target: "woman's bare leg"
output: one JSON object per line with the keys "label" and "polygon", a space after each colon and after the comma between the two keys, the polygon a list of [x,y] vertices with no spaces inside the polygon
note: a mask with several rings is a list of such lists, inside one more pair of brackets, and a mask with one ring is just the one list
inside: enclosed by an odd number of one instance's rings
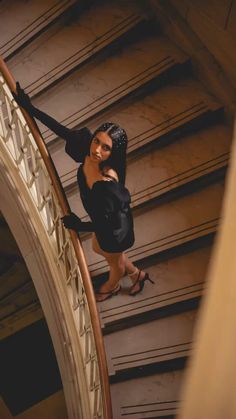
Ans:
{"label": "woman's bare leg", "polygon": [[[123,276],[125,271],[125,262],[123,253],[110,253],[103,251],[100,247],[95,235],[92,236],[92,242],[93,250],[97,253],[101,255],[107,260],[110,270],[109,275],[109,279],[100,287],[99,292],[102,293],[106,293],[115,290],[120,280]],[[106,298],[106,296],[98,293],[96,296],[96,301],[101,301]]]}
{"label": "woman's bare leg", "polygon": [[[135,283],[137,279],[141,280],[145,277],[145,272],[143,271],[140,272],[130,260],[126,254],[122,252],[123,253],[109,253],[105,252],[101,249],[97,240],[95,234],[93,234],[92,241],[92,246],[94,251],[99,254],[103,256],[107,261],[110,268],[109,277],[108,281],[103,284],[99,290],[101,292],[109,292],[115,289],[119,281],[124,275],[126,270],[132,282]],[[132,288],[132,292],[135,292],[139,290],[139,282]],[[96,297],[97,301],[101,301],[106,297],[101,295]]]}
{"label": "woman's bare leg", "polygon": [[125,267],[127,274],[130,274],[128,275],[135,273],[137,269],[135,265],[131,262],[127,255],[124,252]]}
{"label": "woman's bare leg", "polygon": [[[142,280],[144,278],[145,274],[145,272],[141,270],[141,271],[132,263],[126,254],[124,254],[125,262],[125,266],[126,272],[127,272],[129,277],[133,283],[134,284],[137,280],[139,277],[139,280]],[[139,286],[138,281],[137,284],[132,288],[132,292],[135,292],[139,290]]]}

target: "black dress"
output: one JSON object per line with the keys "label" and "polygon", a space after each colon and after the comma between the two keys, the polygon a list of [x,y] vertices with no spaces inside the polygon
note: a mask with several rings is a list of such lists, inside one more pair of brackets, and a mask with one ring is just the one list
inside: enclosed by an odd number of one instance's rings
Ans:
{"label": "black dress", "polygon": [[65,152],[77,162],[82,163],[78,168],[77,177],[80,194],[83,205],[91,220],[90,222],[82,222],[80,231],[94,231],[99,244],[102,250],[110,253],[121,252],[131,247],[134,243],[133,220],[132,214],[130,208],[131,197],[129,191],[119,182],[107,175],[103,175],[110,177],[111,181],[102,180],[96,181],[91,189],[88,187],[83,169],[83,165],[86,157],[89,153],[92,135],[87,127],[77,130],[71,130],[65,127],[43,112],[33,107],[32,114],[60,137],[66,140]]}

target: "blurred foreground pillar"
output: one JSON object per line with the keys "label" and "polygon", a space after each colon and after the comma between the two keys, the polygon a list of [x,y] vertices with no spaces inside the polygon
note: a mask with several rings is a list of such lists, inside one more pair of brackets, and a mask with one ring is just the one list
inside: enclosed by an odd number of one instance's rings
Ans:
{"label": "blurred foreground pillar", "polygon": [[182,396],[183,402],[178,419],[236,419],[236,121],[235,121],[233,145],[232,144],[230,168],[226,180],[227,184],[222,212],[221,225],[213,254],[208,277],[206,293],[200,309],[200,314],[194,337],[194,350],[186,374],[186,378]]}

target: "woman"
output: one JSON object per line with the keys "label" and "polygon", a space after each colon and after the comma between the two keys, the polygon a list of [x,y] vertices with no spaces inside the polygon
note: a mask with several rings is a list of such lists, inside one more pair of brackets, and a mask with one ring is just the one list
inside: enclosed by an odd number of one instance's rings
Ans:
{"label": "woman", "polygon": [[79,217],[72,213],[63,217],[63,223],[66,228],[73,229],[78,233],[82,231],[92,231],[92,246],[94,251],[106,259],[110,269],[108,281],[104,283],[96,294],[96,301],[103,301],[117,294],[121,289],[119,282],[123,275],[127,272],[133,283],[128,293],[133,296],[142,291],[146,280],[152,282],[148,274],[135,267],[124,252],[134,244],[133,220],[129,205],[131,196],[125,186],[127,137],[125,131],[120,127],[112,123],[104,123],[92,134],[86,127],[78,130],[71,130],[62,125],[46,114],[33,106],[29,97],[17,82],[17,95],[13,93],[14,99],[21,106],[33,117],[37,118],[66,142],[65,150],[75,161],[81,163],[78,170],[77,177],[81,198],[85,209],[91,218],[91,222],[82,222]]}

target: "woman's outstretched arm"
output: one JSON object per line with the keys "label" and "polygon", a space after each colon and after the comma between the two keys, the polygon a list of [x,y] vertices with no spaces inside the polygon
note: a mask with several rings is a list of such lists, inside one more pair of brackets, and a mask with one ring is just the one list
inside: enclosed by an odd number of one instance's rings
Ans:
{"label": "woman's outstretched arm", "polygon": [[16,95],[13,91],[12,93],[14,98],[18,104],[20,106],[26,110],[31,116],[36,118],[40,121],[56,134],[58,136],[66,140],[71,136],[71,130],[58,122],[53,118],[40,110],[34,106],[31,102],[30,96],[23,91],[25,90],[21,88],[19,82],[17,82],[16,85],[17,94]]}
{"label": "woman's outstretched arm", "polygon": [[36,118],[40,121],[45,125],[59,137],[60,137],[66,140],[70,135],[71,134],[71,130],[64,126],[53,118],[44,112],[33,106],[30,115]]}
{"label": "woman's outstretched arm", "polygon": [[19,81],[16,84],[17,95],[13,91],[12,93],[14,98],[19,105],[23,108],[33,117],[38,119],[58,136],[66,141],[65,151],[71,158],[77,162],[82,163],[87,155],[88,155],[92,136],[92,134],[88,128],[84,127],[77,130],[73,130],[68,128],[64,126],[58,122],[53,118],[35,107],[31,102],[30,98],[24,91],[20,86]]}

